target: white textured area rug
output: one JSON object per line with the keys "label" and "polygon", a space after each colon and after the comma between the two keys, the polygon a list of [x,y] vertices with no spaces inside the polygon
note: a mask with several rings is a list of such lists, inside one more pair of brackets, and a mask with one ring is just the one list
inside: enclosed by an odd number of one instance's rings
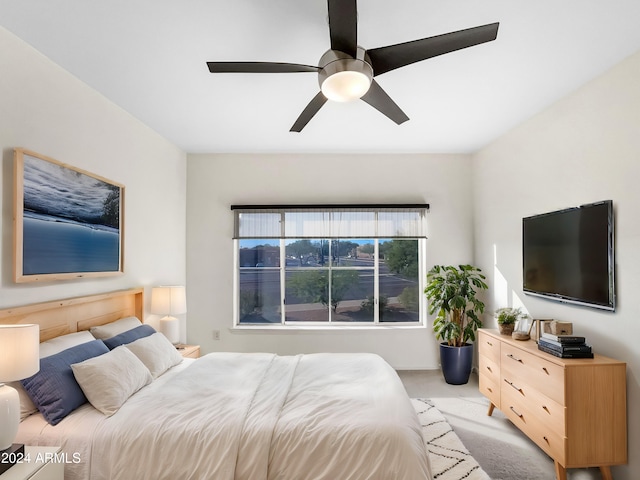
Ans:
{"label": "white textured area rug", "polygon": [[434,480],[492,480],[481,467],[464,446],[442,414],[428,399],[415,398],[410,400],[418,414],[429,456]]}

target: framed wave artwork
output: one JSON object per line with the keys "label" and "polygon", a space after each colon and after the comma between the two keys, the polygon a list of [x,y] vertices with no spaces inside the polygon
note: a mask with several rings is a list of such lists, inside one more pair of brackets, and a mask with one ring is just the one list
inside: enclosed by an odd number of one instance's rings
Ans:
{"label": "framed wave artwork", "polygon": [[15,170],[14,227],[14,279],[17,283],[118,275],[123,273],[123,240],[124,186],[25,149],[14,149]]}

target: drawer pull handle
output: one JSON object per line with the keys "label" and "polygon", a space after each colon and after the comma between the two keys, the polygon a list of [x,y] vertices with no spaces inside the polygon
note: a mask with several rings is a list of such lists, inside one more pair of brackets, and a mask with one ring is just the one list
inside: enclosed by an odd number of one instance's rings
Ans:
{"label": "drawer pull handle", "polygon": [[543,410],[547,411],[546,412],[550,414],[550,413],[549,409],[545,406],[542,406]]}
{"label": "drawer pull handle", "polygon": [[489,341],[485,342],[490,346],[493,347],[493,344]]}
{"label": "drawer pull handle", "polygon": [[493,393],[493,390],[489,387],[487,387],[487,390],[492,393]]}
{"label": "drawer pull handle", "polygon": [[523,393],[522,389],[518,387],[511,382],[505,378],[504,381],[513,388],[520,393],[523,394]]}
{"label": "drawer pull handle", "polygon": [[485,368],[490,372],[492,372],[491,368],[488,366]]}
{"label": "drawer pull handle", "polygon": [[543,436],[543,438],[548,445],[550,443],[547,437],[545,436]]}
{"label": "drawer pull handle", "polygon": [[549,375],[549,371],[545,368],[547,367],[542,367],[543,371],[548,375]]}
{"label": "drawer pull handle", "polygon": [[520,359],[511,354],[509,354],[506,356],[520,363],[522,363],[524,362]]}
{"label": "drawer pull handle", "polygon": [[510,410],[520,418],[522,419],[523,417],[523,415],[519,413],[515,410],[513,406],[510,406]]}

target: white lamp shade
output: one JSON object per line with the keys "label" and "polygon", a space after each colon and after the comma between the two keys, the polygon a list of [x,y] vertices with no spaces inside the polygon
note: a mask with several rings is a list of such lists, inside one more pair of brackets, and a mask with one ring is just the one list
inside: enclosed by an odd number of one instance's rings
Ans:
{"label": "white lamp shade", "polygon": [[177,318],[172,316],[187,312],[186,303],[186,292],[184,286],[161,286],[152,288],[151,312],[154,314],[166,315],[160,321],[159,329],[171,342],[175,344],[179,342],[180,330],[180,324]]}
{"label": "white lamp shade", "polygon": [[186,294],[184,286],[161,286],[152,288],[151,313],[171,316],[184,313],[187,311],[186,304]]}
{"label": "white lamp shade", "polygon": [[0,325],[0,382],[7,382],[19,380],[29,377],[38,372],[39,368],[39,326],[31,324],[18,324],[14,325]]}

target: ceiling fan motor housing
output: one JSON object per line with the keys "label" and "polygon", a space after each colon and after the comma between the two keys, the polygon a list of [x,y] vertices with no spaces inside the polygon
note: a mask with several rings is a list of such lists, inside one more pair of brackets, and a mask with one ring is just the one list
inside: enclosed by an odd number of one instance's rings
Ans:
{"label": "ceiling fan motor housing", "polygon": [[369,89],[373,76],[373,69],[366,51],[358,46],[355,58],[343,52],[335,50],[329,50],[320,58],[319,65],[318,81],[324,95],[331,100],[340,101],[348,101],[361,98]]}

